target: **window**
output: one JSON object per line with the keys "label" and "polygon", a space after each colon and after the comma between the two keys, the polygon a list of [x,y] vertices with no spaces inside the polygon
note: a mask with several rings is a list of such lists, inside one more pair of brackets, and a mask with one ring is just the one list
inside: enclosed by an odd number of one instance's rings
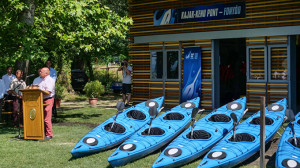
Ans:
{"label": "window", "polygon": [[271,61],[271,79],[274,80],[287,80],[288,73],[287,56],[287,47],[272,47],[270,51]]}
{"label": "window", "polygon": [[259,48],[251,48],[249,49],[249,53],[250,61],[249,59],[250,69],[250,79],[253,80],[264,80],[265,78],[265,48],[261,48],[257,47]]}
{"label": "window", "polygon": [[154,51],[152,52],[151,53],[151,79],[162,79],[163,77],[163,52],[161,51]]}
{"label": "window", "polygon": [[176,51],[168,51],[167,54],[167,79],[179,79],[178,76],[178,52]]}
{"label": "window", "polygon": [[179,64],[180,58],[178,49],[174,51],[151,51],[151,68],[150,66],[151,78],[153,80],[178,80],[179,78]]}

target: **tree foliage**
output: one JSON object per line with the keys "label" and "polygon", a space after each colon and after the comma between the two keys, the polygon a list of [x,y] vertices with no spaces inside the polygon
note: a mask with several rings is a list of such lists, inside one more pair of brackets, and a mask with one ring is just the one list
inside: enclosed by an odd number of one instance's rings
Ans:
{"label": "tree foliage", "polygon": [[[116,0],[114,4],[110,4],[110,0],[32,0],[4,0],[0,2],[0,11],[2,14],[0,17],[0,51],[2,54],[0,61],[8,64],[12,64],[17,60],[25,60],[29,59],[31,62],[31,71],[35,72],[38,67],[42,66],[48,58],[52,59],[53,64],[59,73],[63,71],[70,74],[71,64],[75,57],[80,57],[91,71],[91,66],[96,57],[102,60],[107,60],[111,59],[112,55],[126,54],[128,25],[132,22],[124,10],[127,9],[126,5],[121,5],[125,0]],[[24,19],[28,14],[34,17],[33,24],[28,24]],[[121,53],[117,53],[117,47],[121,47]],[[113,10],[109,7],[115,7],[120,6],[117,10]],[[1,68],[4,69],[3,65]]]}

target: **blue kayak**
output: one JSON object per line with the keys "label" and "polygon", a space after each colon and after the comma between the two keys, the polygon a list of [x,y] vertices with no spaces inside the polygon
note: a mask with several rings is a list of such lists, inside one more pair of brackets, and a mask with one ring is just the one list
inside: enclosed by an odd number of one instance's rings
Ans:
{"label": "blue kayak", "polygon": [[[222,140],[207,153],[201,162],[198,166],[198,168],[202,168],[203,167],[207,168],[218,167],[231,167],[247,159],[260,150],[260,111],[253,115],[246,120],[242,123],[237,126],[236,131],[235,138],[233,138],[233,131],[229,132]],[[287,101],[283,99],[273,104],[272,104],[265,108],[265,118],[266,122],[265,127],[265,139],[266,143],[273,137],[279,128],[282,124],[284,120]]]}
{"label": "blue kayak", "polygon": [[285,168],[283,167],[290,168],[299,168],[300,166],[300,113],[298,113],[295,118],[294,127],[296,135],[297,143],[297,147],[294,141],[292,130],[292,126],[291,123],[287,126],[283,134],[278,145],[276,156],[276,167],[281,168]]}
{"label": "blue kayak", "polygon": [[195,123],[193,134],[191,133],[192,129],[192,126],[181,134],[170,144],[166,148],[160,155],[154,163],[152,167],[155,168],[178,167],[194,160],[199,157],[205,153],[214,145],[226,135],[233,127],[233,121],[230,116],[231,113],[235,113],[237,117],[237,121],[239,121],[243,115],[245,110],[246,104],[246,97],[239,99],[225,105],[212,112]]}
{"label": "blue kayak", "polygon": [[116,114],[107,120],[102,123],[84,136],[75,146],[71,151],[72,156],[75,158],[80,157],[98,152],[112,148],[120,144],[149,122],[150,118],[149,111],[148,113],[150,107],[156,107],[158,112],[161,107],[163,103],[165,97],[160,97],[155,99],[149,100],[145,102],[140,103],[129,108],[118,114],[115,123],[114,121]]}
{"label": "blue kayak", "polygon": [[138,159],[162,147],[173,139],[189,126],[191,120],[191,116],[193,108],[197,108],[199,104],[200,98],[198,97],[175,107],[159,116],[153,120],[150,131],[149,130],[149,125],[146,125],[137,132],[116,149],[112,155],[108,159],[109,163],[114,167],[125,165],[125,164]]}

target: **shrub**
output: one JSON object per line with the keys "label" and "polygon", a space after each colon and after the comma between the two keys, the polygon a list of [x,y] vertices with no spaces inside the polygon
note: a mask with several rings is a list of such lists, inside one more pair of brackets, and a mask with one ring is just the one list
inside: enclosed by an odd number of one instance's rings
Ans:
{"label": "shrub", "polygon": [[91,81],[87,83],[86,84],[83,90],[86,94],[87,97],[92,98],[100,98],[101,94],[103,94],[105,91],[105,89],[101,82],[100,82],[97,80],[93,81]]}
{"label": "shrub", "polygon": [[[113,82],[120,81],[123,79],[121,77],[117,77],[117,70],[115,67],[115,69],[111,68],[108,73],[108,75],[106,69],[95,69],[94,71],[94,75],[95,79],[99,80],[105,87],[106,91],[106,92],[110,90]],[[123,72],[119,72],[118,74],[120,74]]]}
{"label": "shrub", "polygon": [[60,84],[56,84],[55,87],[55,98],[58,99],[64,99],[66,95],[66,89],[62,86]]}

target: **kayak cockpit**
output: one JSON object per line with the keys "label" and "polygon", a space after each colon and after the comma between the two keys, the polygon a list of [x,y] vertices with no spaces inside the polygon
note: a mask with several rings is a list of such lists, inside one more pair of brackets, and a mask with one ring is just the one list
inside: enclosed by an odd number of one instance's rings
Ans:
{"label": "kayak cockpit", "polygon": [[232,119],[230,117],[224,114],[214,114],[216,115],[212,115],[208,120],[214,122],[228,122]]}
{"label": "kayak cockpit", "polygon": [[255,138],[253,135],[246,133],[239,133],[235,135],[235,140],[233,136],[229,138],[229,141],[236,142],[243,142],[241,141],[246,142],[252,142],[256,139]]}
{"label": "kayak cockpit", "polygon": [[209,139],[211,136],[211,134],[204,130],[197,130],[193,131],[193,136],[191,132],[189,132],[186,136],[187,138],[192,139]]}
{"label": "kayak cockpit", "polygon": [[[255,117],[257,118],[253,118],[250,122],[251,123],[249,124],[260,125],[260,117]],[[272,125],[274,121],[272,121],[274,120],[268,117],[265,117],[265,125]]]}
{"label": "kayak cockpit", "polygon": [[[117,123],[113,123],[115,124],[112,123],[108,123],[110,124],[105,125],[104,128],[105,130],[109,132],[119,133],[123,133],[127,130],[126,129],[123,125]],[[114,125],[112,127],[112,124]]]}
{"label": "kayak cockpit", "polygon": [[163,119],[166,120],[183,120],[184,119],[184,115],[181,114],[176,112],[172,112],[174,113],[170,113],[164,116]]}
{"label": "kayak cockpit", "polygon": [[152,129],[151,127],[149,134],[148,133],[149,128],[146,129],[140,134],[145,135],[162,135],[166,132],[164,130],[158,127],[153,127]]}
{"label": "kayak cockpit", "polygon": [[293,137],[290,137],[288,140],[288,142],[292,144],[294,146],[298,148],[300,148],[300,137],[296,137],[297,145],[296,145]]}
{"label": "kayak cockpit", "polygon": [[127,113],[127,117],[130,118],[138,120],[144,120],[146,117],[146,115],[142,112],[138,110],[132,110]]}

